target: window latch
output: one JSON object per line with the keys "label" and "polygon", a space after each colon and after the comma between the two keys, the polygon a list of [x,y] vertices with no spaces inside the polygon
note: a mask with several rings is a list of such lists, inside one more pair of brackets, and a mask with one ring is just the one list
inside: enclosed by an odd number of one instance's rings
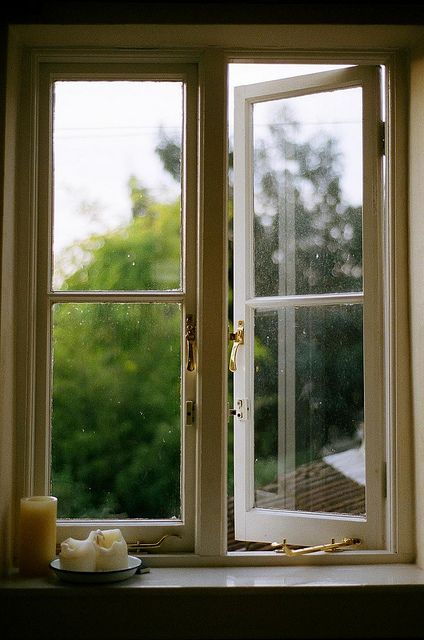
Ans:
{"label": "window latch", "polygon": [[244,321],[239,319],[238,323],[238,327],[236,332],[231,332],[229,337],[233,344],[230,357],[229,368],[230,372],[234,372],[237,370],[236,359],[238,348],[240,345],[244,344]]}
{"label": "window latch", "polygon": [[196,334],[196,324],[192,314],[186,315],[186,335],[185,335],[187,343],[187,363],[186,367],[188,371],[195,371],[195,362],[194,349]]}
{"label": "window latch", "polygon": [[327,552],[335,552],[339,551],[343,548],[358,545],[362,542],[359,538],[344,537],[342,541],[337,542],[333,538],[331,543],[312,546],[305,546],[288,544],[284,538],[283,543],[272,543],[273,549],[278,553],[284,553],[287,555],[292,556],[308,554],[322,551]]}
{"label": "window latch", "polygon": [[248,416],[249,406],[247,398],[243,399],[236,399],[236,409],[229,409],[229,415],[237,417],[240,421],[246,421]]}

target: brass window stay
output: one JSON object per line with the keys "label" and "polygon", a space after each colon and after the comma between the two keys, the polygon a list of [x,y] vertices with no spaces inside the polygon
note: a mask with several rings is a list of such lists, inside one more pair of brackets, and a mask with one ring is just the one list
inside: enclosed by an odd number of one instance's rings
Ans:
{"label": "brass window stay", "polygon": [[331,543],[327,543],[313,546],[305,546],[288,544],[285,539],[280,543],[272,543],[272,548],[278,553],[285,553],[286,555],[293,556],[301,555],[323,551],[326,552],[335,552],[340,551],[344,548],[359,545],[362,541],[358,538],[352,538],[346,537],[341,541],[337,542],[333,538]]}
{"label": "brass window stay", "polygon": [[181,538],[181,536],[176,534],[164,534],[161,538],[154,542],[149,543],[138,541],[134,543],[129,543],[127,544],[129,552],[133,553],[137,553],[148,552],[152,549],[158,549],[167,538],[172,537]]}

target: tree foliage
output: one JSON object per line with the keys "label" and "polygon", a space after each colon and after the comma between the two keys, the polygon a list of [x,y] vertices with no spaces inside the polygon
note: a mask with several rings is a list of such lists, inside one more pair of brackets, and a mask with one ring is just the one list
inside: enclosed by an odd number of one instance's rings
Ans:
{"label": "tree foliage", "polygon": [[[362,207],[344,202],[341,182],[343,168],[337,142],[329,136],[321,134],[302,142],[296,137],[296,131],[280,125],[270,125],[269,137],[258,141],[255,150],[255,295],[308,295],[362,291]],[[285,421],[287,429],[295,429],[297,464],[318,458],[326,451],[336,451],[356,444],[363,414],[362,305],[300,306],[293,311],[268,312],[258,317],[256,324],[255,388],[259,397],[255,406],[255,456],[261,469],[265,459],[276,461],[279,433],[278,422]],[[279,383],[281,365],[287,378],[288,388],[294,388],[294,398],[284,400],[294,403],[294,419],[278,413],[284,405]],[[276,122],[291,120],[283,114],[276,116]],[[291,385],[290,376],[296,382]]]}
{"label": "tree foliage", "polygon": [[[53,490],[59,499],[60,517],[123,517],[166,518],[180,515],[180,460],[181,314],[178,305],[153,303],[62,303],[55,305],[53,320],[53,401],[52,450]],[[328,137],[299,142],[286,128],[270,125],[273,153],[265,140],[255,148],[255,284],[258,295],[360,291],[362,287],[362,210],[342,201],[340,158],[335,141]],[[362,318],[360,305],[296,310],[293,334],[296,347],[295,367],[296,453],[298,463],[321,456],[322,451],[354,440],[362,409]],[[132,218],[126,226],[106,234],[94,236],[72,248],[64,255],[64,277],[59,289],[66,291],[124,291],[176,289],[180,287],[181,237],[180,201],[171,204],[157,203],[136,176],[130,176],[128,184]],[[255,406],[255,455],[260,473],[259,484],[276,475],[279,394],[277,365],[284,336],[276,330],[283,318],[274,312],[265,315],[256,323],[255,387],[261,391]],[[177,181],[180,175],[180,142],[161,135],[156,149],[165,167]],[[232,267],[230,263],[229,323],[232,319]]]}
{"label": "tree foliage", "polygon": [[[118,515],[133,517],[170,517],[180,515],[180,404],[181,364],[180,348],[181,316],[179,305],[152,303],[116,303],[57,303],[54,313],[53,351],[53,403],[52,448],[53,490],[58,497],[61,514],[67,517],[110,517]],[[177,288],[180,281],[180,212],[178,203],[166,205],[150,202],[148,208],[123,228],[100,237],[90,238],[83,246],[84,254],[90,254],[90,259],[63,282],[64,290],[141,290]],[[130,195],[134,206],[138,201],[142,187],[130,179]]]}

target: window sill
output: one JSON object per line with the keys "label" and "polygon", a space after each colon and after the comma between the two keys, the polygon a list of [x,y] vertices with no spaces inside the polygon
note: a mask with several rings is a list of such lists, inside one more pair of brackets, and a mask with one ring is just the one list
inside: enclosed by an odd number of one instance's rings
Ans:
{"label": "window sill", "polygon": [[[246,567],[152,567],[149,573],[135,576],[125,581],[106,585],[108,589],[134,589],[171,591],[175,589],[191,590],[202,589],[226,590],[230,588],[240,588],[246,590],[253,590],[263,587],[276,590],[286,590],[291,588],[336,587],[380,587],[421,586],[424,590],[424,571],[413,564],[388,564],[386,565],[320,566]],[[44,589],[49,590],[66,587],[76,589],[75,585],[62,582],[53,575],[45,578],[23,578],[15,571],[8,577],[0,579],[0,591]]]}
{"label": "window sill", "polygon": [[[151,572],[111,585],[74,585],[59,582],[56,577],[25,579],[16,574],[0,581],[2,628],[10,638],[88,638],[92,640],[114,638],[121,640],[144,637],[152,639],[261,638],[289,637],[293,638],[422,637],[421,613],[424,590],[424,571],[410,564],[390,565],[356,566],[169,568],[152,568]],[[331,611],[329,617],[322,612]]]}

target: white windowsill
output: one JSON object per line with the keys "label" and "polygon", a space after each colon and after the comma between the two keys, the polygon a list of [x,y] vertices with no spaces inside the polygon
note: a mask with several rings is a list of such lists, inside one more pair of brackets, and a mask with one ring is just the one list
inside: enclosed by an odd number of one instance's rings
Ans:
{"label": "white windowsill", "polygon": [[[117,589],[169,590],[176,589],[222,589],[233,588],[254,589],[264,587],[278,589],[297,587],[347,587],[370,586],[393,587],[404,585],[420,585],[424,587],[424,571],[413,564],[388,564],[386,565],[320,566],[272,567],[198,567],[174,568],[152,567],[149,573],[135,576],[125,581],[106,585],[108,589],[112,588]],[[54,575],[44,578],[22,578],[16,570],[10,577],[0,579],[0,591],[6,589],[51,589],[57,587],[75,587],[75,585],[59,581]]]}
{"label": "white windowsill", "polygon": [[0,581],[0,615],[2,631],[12,640],[141,640],[271,640],[281,638],[319,640],[330,638],[422,638],[422,605],[424,593],[424,571],[410,564],[372,566],[244,567],[173,568],[152,567],[150,573],[135,576],[123,582],[107,585],[76,585],[57,581],[56,577],[27,579],[21,578],[17,573]]}

